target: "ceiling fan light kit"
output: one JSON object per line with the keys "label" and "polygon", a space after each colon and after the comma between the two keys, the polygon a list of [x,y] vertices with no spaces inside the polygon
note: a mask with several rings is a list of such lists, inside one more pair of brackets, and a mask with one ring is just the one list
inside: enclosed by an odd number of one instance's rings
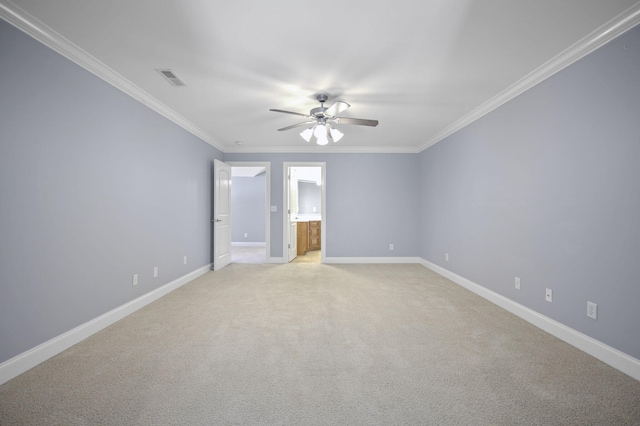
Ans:
{"label": "ceiling fan light kit", "polygon": [[311,128],[308,128],[299,134],[305,141],[310,142],[313,140],[319,145],[325,145],[329,142],[338,142],[342,138],[344,134],[337,129],[333,128],[330,124],[323,123],[319,123]]}
{"label": "ceiling fan light kit", "polygon": [[341,131],[335,128],[334,124],[346,124],[361,125],[373,127],[379,125],[377,120],[340,117],[336,115],[350,107],[348,103],[341,101],[337,101],[329,107],[324,107],[324,103],[328,99],[328,95],[324,94],[319,94],[315,97],[321,105],[310,110],[309,114],[304,114],[295,112],[276,109],[270,109],[270,111],[302,116],[308,119],[307,121],[282,128],[277,130],[283,131],[298,127],[313,125],[300,133],[300,136],[307,142],[315,141],[319,145],[326,145],[330,142],[338,142],[344,135]]}

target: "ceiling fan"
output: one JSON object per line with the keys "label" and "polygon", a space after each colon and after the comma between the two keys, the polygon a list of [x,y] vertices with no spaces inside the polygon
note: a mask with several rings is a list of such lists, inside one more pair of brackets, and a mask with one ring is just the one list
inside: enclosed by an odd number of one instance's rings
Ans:
{"label": "ceiling fan", "polygon": [[304,126],[309,127],[299,134],[309,143],[313,138],[318,145],[325,145],[329,142],[336,142],[343,137],[343,133],[334,127],[337,124],[344,124],[361,125],[374,127],[378,125],[378,120],[363,119],[337,116],[336,115],[350,107],[348,103],[341,101],[337,101],[329,107],[325,107],[324,104],[328,99],[328,95],[319,93],[316,97],[321,106],[314,108],[307,114],[277,109],[269,109],[271,111],[301,116],[309,120],[296,124],[278,129],[278,131],[283,131]]}

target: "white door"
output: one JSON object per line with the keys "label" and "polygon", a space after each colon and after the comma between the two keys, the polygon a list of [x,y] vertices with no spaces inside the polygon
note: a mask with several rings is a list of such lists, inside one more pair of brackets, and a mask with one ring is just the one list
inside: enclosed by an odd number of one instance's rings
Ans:
{"label": "white door", "polygon": [[231,166],[214,159],[214,202],[213,211],[214,237],[214,272],[231,263],[231,216],[230,212],[231,184]]}
{"label": "white door", "polygon": [[288,249],[289,247],[288,261],[290,262],[297,257],[297,226],[298,204],[298,180],[296,170],[294,167],[288,169],[288,203],[287,210],[289,221]]}

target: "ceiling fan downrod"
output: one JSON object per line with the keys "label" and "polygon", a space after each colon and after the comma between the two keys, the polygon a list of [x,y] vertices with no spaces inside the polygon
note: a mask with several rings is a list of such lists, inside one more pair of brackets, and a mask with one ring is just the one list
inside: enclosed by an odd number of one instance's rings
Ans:
{"label": "ceiling fan downrod", "polygon": [[317,117],[324,117],[324,113],[328,108],[324,107],[324,102],[326,102],[328,98],[329,97],[325,94],[319,94],[315,97],[321,105],[320,107],[313,108],[310,112],[311,115]]}

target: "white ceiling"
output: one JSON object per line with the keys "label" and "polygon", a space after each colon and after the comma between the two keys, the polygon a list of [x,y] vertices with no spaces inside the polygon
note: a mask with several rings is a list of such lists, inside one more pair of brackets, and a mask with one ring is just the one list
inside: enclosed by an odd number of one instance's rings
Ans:
{"label": "white ceiling", "polygon": [[[416,152],[434,143],[639,22],[640,2],[633,0],[325,0],[321,3],[287,0],[208,1],[204,0],[0,0],[0,15],[225,152],[278,152],[319,151],[342,152]],[[351,103],[351,108],[340,115],[379,120],[378,128],[343,125],[344,139],[332,145],[320,147],[305,142],[298,134],[301,128],[279,133],[276,129],[305,120],[301,117],[268,111],[271,107],[305,113],[318,105],[314,96],[321,91],[330,95],[327,105],[338,99]],[[168,84],[154,69],[172,69],[188,86],[177,88]]]}

